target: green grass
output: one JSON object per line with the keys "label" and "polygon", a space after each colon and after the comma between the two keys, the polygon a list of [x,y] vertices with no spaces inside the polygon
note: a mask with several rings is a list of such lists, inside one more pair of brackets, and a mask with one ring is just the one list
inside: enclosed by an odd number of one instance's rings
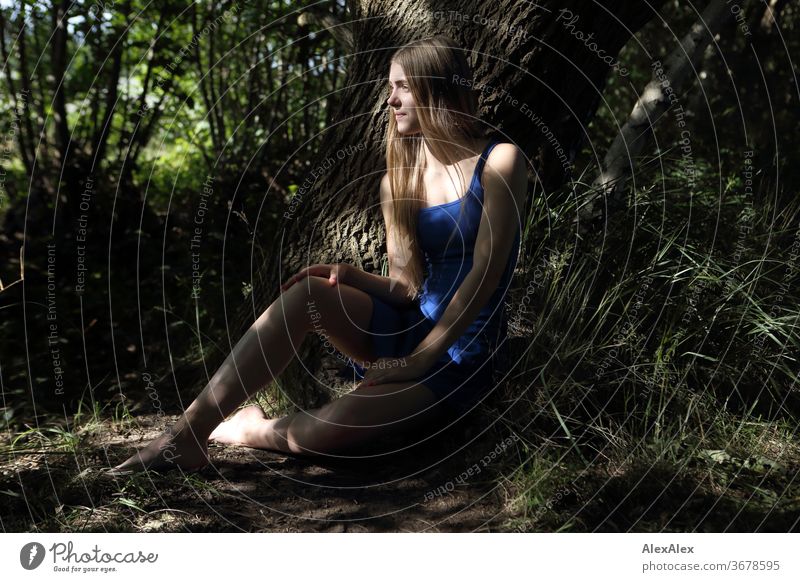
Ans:
{"label": "green grass", "polygon": [[[497,487],[506,497],[507,519],[494,525],[501,531],[786,531],[800,515],[800,453],[796,432],[800,390],[796,357],[800,350],[800,264],[791,258],[800,206],[774,208],[774,197],[756,195],[751,206],[737,193],[737,176],[723,176],[724,192],[717,193],[718,177],[703,168],[693,192],[686,192],[681,177],[669,168],[676,161],[661,157],[669,169],[664,176],[654,174],[659,164],[645,163],[638,183],[653,184],[631,194],[638,212],[611,216],[604,231],[577,240],[570,225],[575,195],[569,189],[534,198],[524,229],[525,260],[515,278],[510,307],[515,367],[503,393],[484,408],[488,418],[521,439],[516,454],[505,454],[494,467]],[[7,438],[1,449],[8,472],[0,481],[0,497],[15,520],[4,527],[47,531],[142,530],[181,510],[164,509],[162,495],[167,490],[176,500],[187,493],[212,501],[230,496],[199,476],[137,475],[108,484],[91,471],[76,472],[74,465],[97,466],[105,437],[137,426],[126,398],[98,403],[86,392],[70,418],[33,421],[8,400],[3,411]],[[253,398],[271,418],[318,404],[318,385],[310,394],[308,371],[295,363],[273,384]],[[194,307],[187,317],[168,309],[171,330],[188,338],[172,361],[201,371],[225,351],[198,331],[207,316]],[[302,360],[313,369],[314,345],[303,347]],[[25,394],[19,375],[5,394]],[[524,312],[520,309],[526,289],[531,289]],[[13,479],[24,474],[23,487]],[[739,225],[751,227],[742,236]]]}
{"label": "green grass", "polygon": [[[534,511],[554,495],[565,478],[590,489],[607,480],[625,483],[643,497],[653,496],[653,489],[642,490],[635,482],[651,470],[665,478],[664,486],[715,494],[703,476],[750,488],[753,497],[723,491],[725,516],[746,515],[748,524],[756,523],[753,507],[770,513],[765,500],[783,498],[774,475],[794,475],[800,466],[800,455],[795,445],[800,389],[796,356],[800,351],[800,263],[789,255],[796,236],[800,205],[774,209],[771,196],[754,199],[751,212],[741,212],[746,202],[735,193],[736,177],[727,179],[728,191],[719,196],[715,174],[702,166],[694,192],[686,192],[680,174],[671,169],[677,161],[663,158],[668,170],[664,176],[654,174],[656,163],[645,164],[638,183],[663,185],[663,189],[644,188],[635,193],[638,211],[608,217],[607,228],[577,243],[571,228],[547,229],[548,224],[569,225],[574,204],[557,204],[569,196],[569,189],[534,199],[523,241],[529,253],[528,267],[518,274],[511,306],[511,320],[529,283],[537,283],[524,317],[525,335],[514,350],[520,361],[513,374],[526,380],[506,386],[505,403],[524,394],[504,423],[529,442],[546,442],[541,457],[517,473],[509,505],[518,512],[506,525],[511,529],[523,527]],[[591,506],[558,500],[573,507],[562,516],[548,509],[549,520],[538,527],[592,530],[582,514],[591,514]],[[629,528],[660,527],[648,513],[647,519],[630,521]],[[622,504],[630,511],[647,511],[644,497],[639,505]],[[622,527],[627,521],[610,519],[598,527]],[[609,475],[581,479],[603,468]],[[738,229],[743,220],[751,227],[743,233]]]}

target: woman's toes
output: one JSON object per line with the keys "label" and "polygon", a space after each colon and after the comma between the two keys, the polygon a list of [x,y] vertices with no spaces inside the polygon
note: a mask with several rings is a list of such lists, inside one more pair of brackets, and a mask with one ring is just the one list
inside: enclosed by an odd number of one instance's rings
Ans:
{"label": "woman's toes", "polygon": [[146,470],[166,470],[178,468],[189,471],[196,470],[208,464],[209,460],[206,448],[197,445],[197,443],[184,438],[176,438],[170,431],[166,432],[135,453],[125,461],[108,471],[111,475],[123,475]]}
{"label": "woman's toes", "polygon": [[125,475],[144,470],[147,464],[142,458],[141,454],[138,452],[122,463],[106,471],[109,475]]}
{"label": "woman's toes", "polygon": [[208,437],[209,442],[223,442],[227,435],[229,431],[229,421],[224,421],[217,426]]}

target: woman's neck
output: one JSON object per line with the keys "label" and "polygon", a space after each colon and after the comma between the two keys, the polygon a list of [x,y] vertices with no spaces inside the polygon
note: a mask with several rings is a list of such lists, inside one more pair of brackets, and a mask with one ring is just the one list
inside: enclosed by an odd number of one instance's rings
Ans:
{"label": "woman's neck", "polygon": [[426,167],[433,172],[444,172],[449,167],[451,167],[461,161],[478,155],[482,152],[485,144],[489,141],[484,138],[476,138],[464,143],[460,143],[448,144],[439,155],[446,159],[441,159],[432,151],[427,140],[423,137],[423,150],[426,162]]}

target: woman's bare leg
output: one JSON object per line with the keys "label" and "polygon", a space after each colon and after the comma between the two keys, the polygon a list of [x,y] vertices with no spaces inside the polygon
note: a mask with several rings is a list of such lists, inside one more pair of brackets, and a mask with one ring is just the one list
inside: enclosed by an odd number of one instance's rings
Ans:
{"label": "woman's bare leg", "polygon": [[356,390],[339,398],[320,408],[291,414],[280,419],[268,419],[259,406],[252,406],[242,409],[230,420],[221,424],[211,435],[211,439],[220,442],[292,453],[314,455],[333,455],[387,436],[421,430],[438,417],[442,406],[432,392],[422,384],[411,382],[399,382],[372,386],[360,385]]}
{"label": "woman's bare leg", "polygon": [[[207,441],[214,428],[242,403],[279,376],[300,348],[305,337],[312,329],[325,332],[337,349],[357,360],[374,361],[368,329],[373,303],[368,293],[344,284],[331,286],[326,278],[311,276],[294,285],[279,296],[245,333],[202,391],[186,410],[179,420],[163,434],[115,468],[115,473],[135,470],[180,467],[188,470],[203,466],[208,462]],[[319,313],[319,319],[311,320],[312,313]]]}

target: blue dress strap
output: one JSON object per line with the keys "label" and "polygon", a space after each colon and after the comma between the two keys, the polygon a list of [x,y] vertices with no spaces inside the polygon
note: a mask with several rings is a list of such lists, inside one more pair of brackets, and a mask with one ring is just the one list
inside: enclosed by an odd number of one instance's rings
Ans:
{"label": "blue dress strap", "polygon": [[479,181],[482,174],[483,168],[488,157],[492,150],[497,144],[502,142],[496,137],[492,137],[489,142],[485,148],[478,161],[476,166],[475,173]]}

